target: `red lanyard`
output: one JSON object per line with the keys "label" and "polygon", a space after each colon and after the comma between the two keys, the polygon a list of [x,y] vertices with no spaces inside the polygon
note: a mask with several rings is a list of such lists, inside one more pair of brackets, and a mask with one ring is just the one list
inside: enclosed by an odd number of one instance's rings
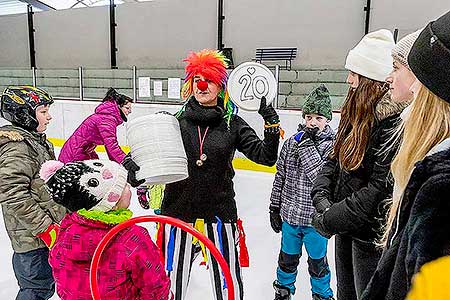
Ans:
{"label": "red lanyard", "polygon": [[200,126],[198,126],[198,133],[200,149],[199,148],[200,154],[199,158],[196,162],[197,166],[201,167],[202,166],[204,161],[206,161],[207,157],[206,154],[203,153],[203,147],[204,143],[209,127],[209,125],[202,136]]}

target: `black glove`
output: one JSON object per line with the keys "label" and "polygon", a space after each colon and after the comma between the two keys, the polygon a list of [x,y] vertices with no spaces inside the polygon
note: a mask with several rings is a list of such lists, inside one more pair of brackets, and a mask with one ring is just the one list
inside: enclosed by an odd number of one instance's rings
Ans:
{"label": "black glove", "polygon": [[277,124],[280,122],[279,117],[277,113],[271,104],[267,105],[266,104],[266,99],[263,95],[260,102],[260,107],[258,111],[258,112],[263,118],[266,124],[269,125]]}
{"label": "black glove", "polygon": [[280,214],[280,208],[271,205],[269,208],[270,219],[270,223],[272,228],[275,233],[279,233],[282,229],[282,220]]}
{"label": "black glove", "polygon": [[316,140],[318,132],[319,134],[319,129],[318,127],[308,128],[310,127],[305,127],[304,129],[305,135],[307,135],[314,143]]}
{"label": "black glove", "polygon": [[313,205],[318,213],[323,213],[332,205],[330,201],[329,200],[329,195],[327,192],[323,191],[318,191],[314,196],[312,200],[313,201]]}
{"label": "black glove", "polygon": [[138,181],[136,178],[136,172],[141,169],[140,168],[133,160],[130,155],[129,153],[124,159],[122,163],[124,167],[128,172],[127,181],[132,187],[136,187],[144,183],[146,181],[143,179]]}
{"label": "black glove", "polygon": [[312,225],[317,232],[324,237],[328,239],[330,239],[334,234],[329,231],[325,226],[324,221],[324,214],[315,212],[311,215],[312,219]]}

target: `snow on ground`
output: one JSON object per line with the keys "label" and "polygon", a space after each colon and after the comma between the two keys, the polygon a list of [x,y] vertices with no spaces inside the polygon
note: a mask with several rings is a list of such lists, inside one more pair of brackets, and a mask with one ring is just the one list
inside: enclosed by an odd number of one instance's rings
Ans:
{"label": "snow on ground", "polygon": [[[272,283],[275,278],[281,234],[275,234],[270,227],[268,213],[269,199],[274,176],[273,174],[249,171],[237,170],[234,181],[239,214],[244,223],[244,227],[247,237],[247,243],[250,259],[250,268],[243,268],[245,299],[252,300],[272,300],[274,295]],[[18,288],[12,268],[12,250],[3,222],[3,218],[0,218],[0,257],[4,258],[0,262],[0,299],[11,300],[15,299]],[[200,257],[193,267],[187,299],[185,300],[213,299],[211,286],[209,280],[208,272],[203,266],[199,266]],[[299,300],[311,299],[310,285],[305,250],[301,259],[297,280],[297,293],[292,299]],[[332,287],[335,292],[336,282],[334,269],[334,239],[331,239],[328,248],[328,258],[332,275]],[[148,215],[149,211],[143,209],[139,206],[135,192],[130,207],[135,216]],[[154,224],[144,224],[149,230],[154,231]],[[52,300],[60,299],[55,295]]]}

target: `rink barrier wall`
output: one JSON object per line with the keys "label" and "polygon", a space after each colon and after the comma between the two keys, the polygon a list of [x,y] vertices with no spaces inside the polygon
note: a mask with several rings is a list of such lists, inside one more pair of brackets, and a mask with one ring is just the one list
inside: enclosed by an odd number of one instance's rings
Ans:
{"label": "rink barrier wall", "polygon": [[[246,158],[240,157],[235,157],[232,162],[234,169],[245,170],[256,171],[260,172],[275,173],[276,171],[276,166],[269,167],[258,164],[253,162]],[[50,142],[56,147],[62,147],[66,140],[54,138],[49,138]],[[95,150],[97,152],[105,153],[107,151],[103,145],[101,146],[97,146]],[[130,146],[121,146],[121,149],[127,154],[130,150]]]}

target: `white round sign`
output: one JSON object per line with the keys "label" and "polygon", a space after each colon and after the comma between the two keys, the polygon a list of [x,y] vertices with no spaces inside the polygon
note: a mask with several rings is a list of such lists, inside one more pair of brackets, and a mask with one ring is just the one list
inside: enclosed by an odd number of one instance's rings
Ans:
{"label": "white round sign", "polygon": [[254,62],[245,62],[236,67],[231,73],[228,80],[227,87],[228,92],[231,99],[240,109],[251,111],[257,111],[260,106],[260,100],[264,95],[266,98],[267,105],[273,102],[276,96],[277,90],[277,83],[273,74],[265,65]]}

